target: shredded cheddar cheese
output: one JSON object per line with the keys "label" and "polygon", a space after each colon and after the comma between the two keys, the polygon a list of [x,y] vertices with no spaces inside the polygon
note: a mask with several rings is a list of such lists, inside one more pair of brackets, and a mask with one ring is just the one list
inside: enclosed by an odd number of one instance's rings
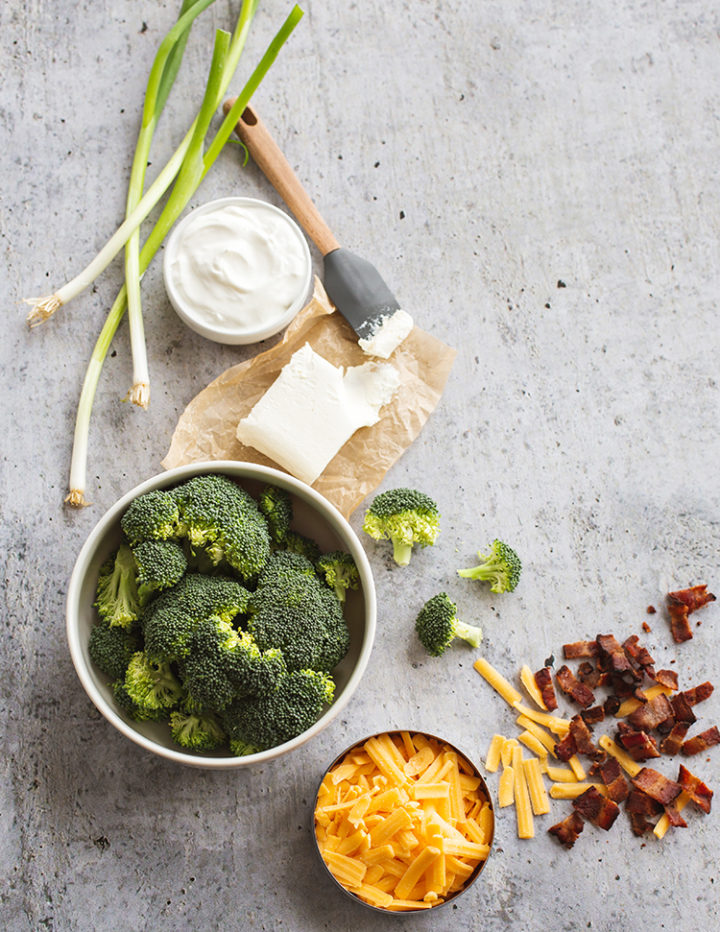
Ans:
{"label": "shredded cheddar cheese", "polygon": [[[318,847],[328,869],[342,886],[372,906],[394,911],[408,911],[431,908],[461,890],[488,856],[494,828],[492,806],[477,772],[450,747],[427,736],[403,732],[377,736],[352,749],[323,779],[315,805],[315,830]],[[511,756],[515,748],[521,753],[516,741],[507,748]],[[500,757],[500,743],[494,752]]]}

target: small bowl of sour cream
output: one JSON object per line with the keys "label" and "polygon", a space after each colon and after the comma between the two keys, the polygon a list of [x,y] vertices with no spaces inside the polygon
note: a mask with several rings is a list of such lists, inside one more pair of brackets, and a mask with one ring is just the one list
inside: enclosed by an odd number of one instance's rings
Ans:
{"label": "small bowl of sour cream", "polygon": [[169,300],[182,320],[195,331],[208,339],[225,344],[248,344],[271,337],[288,325],[307,300],[312,282],[312,263],[308,244],[300,228],[284,211],[262,200],[238,196],[214,200],[195,209],[177,224],[170,235],[164,255],[163,276]]}

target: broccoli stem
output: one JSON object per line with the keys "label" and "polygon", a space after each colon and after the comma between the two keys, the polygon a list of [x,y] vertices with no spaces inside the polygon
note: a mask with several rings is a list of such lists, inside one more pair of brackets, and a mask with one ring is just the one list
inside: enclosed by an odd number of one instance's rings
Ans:
{"label": "broccoli stem", "polygon": [[472,646],[476,648],[480,646],[482,639],[482,629],[476,626],[469,625],[458,620],[455,620],[455,635],[466,641]]}
{"label": "broccoli stem", "polygon": [[501,564],[497,563],[485,563],[474,567],[463,569],[458,571],[458,575],[465,578],[478,579],[485,581],[492,580],[504,571]]}
{"label": "broccoli stem", "polygon": [[398,539],[393,539],[393,554],[396,563],[401,566],[407,566],[410,561],[412,553],[412,544],[409,544]]}

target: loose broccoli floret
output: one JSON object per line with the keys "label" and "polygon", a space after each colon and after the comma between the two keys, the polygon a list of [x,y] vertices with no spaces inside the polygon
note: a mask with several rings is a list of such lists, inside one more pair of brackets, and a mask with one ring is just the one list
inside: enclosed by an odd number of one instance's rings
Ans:
{"label": "loose broccoli floret", "polygon": [[141,601],[144,605],[153,593],[162,591],[178,583],[187,569],[187,560],[183,548],[175,541],[150,540],[139,544],[132,549],[137,565],[138,592]]}
{"label": "loose broccoli floret", "polygon": [[155,718],[158,713],[167,714],[176,707],[182,696],[182,688],[167,662],[156,662],[150,659],[144,651],[138,651],[132,656],[125,675],[124,686],[128,698],[139,711],[139,717]]}
{"label": "loose broccoli floret", "polygon": [[122,680],[124,676],[133,654],[141,649],[141,640],[135,625],[129,629],[118,627],[113,627],[103,620],[92,626],[89,639],[89,654],[95,665],[113,681]]}
{"label": "loose broccoli floret", "polygon": [[464,569],[458,570],[458,575],[462,577],[491,582],[491,592],[500,593],[514,590],[519,582],[522,568],[521,562],[516,552],[501,540],[495,539],[491,546],[489,554],[477,553],[481,561],[480,565]]}
{"label": "loose broccoli floret", "polygon": [[210,751],[218,747],[226,740],[226,736],[217,719],[212,713],[199,711],[192,708],[174,711],[170,715],[170,728],[172,737],[175,742],[184,748],[196,751]]}
{"label": "loose broccoli floret", "polygon": [[320,557],[321,552],[319,547],[315,541],[296,532],[290,531],[285,535],[284,546],[286,551],[295,553],[304,556],[314,565]]}
{"label": "loose broccoli floret", "polygon": [[136,565],[134,556],[129,546],[122,544],[118,550],[101,568],[98,579],[95,605],[101,617],[111,626],[129,628],[139,615],[141,606],[136,579]]}
{"label": "loose broccoli floret", "polygon": [[285,540],[293,517],[293,506],[289,493],[285,490],[273,485],[268,485],[262,491],[258,499],[258,507],[266,519],[271,536],[274,542],[281,543]]}
{"label": "loose broccoli floret", "polygon": [[322,555],[317,562],[316,567],[318,571],[324,578],[328,586],[333,589],[339,601],[344,603],[346,596],[347,589],[358,590],[360,579],[357,567],[351,555],[343,551],[334,551]]}
{"label": "loose broccoli floret", "polygon": [[251,600],[250,610],[251,616],[247,626],[261,649],[279,648],[282,652],[289,670],[311,669],[328,671],[340,661],[347,651],[349,644],[349,635],[340,604],[331,591],[325,587],[315,574],[287,571],[285,575],[274,576],[271,572],[265,581],[260,583]]}
{"label": "loose broccoli floret", "polygon": [[281,680],[277,689],[266,697],[238,700],[231,705],[221,717],[229,738],[231,753],[241,756],[274,747],[292,739],[313,725],[321,714],[325,704],[330,704],[334,697],[334,682],[328,675],[310,670],[300,670],[289,674]]}
{"label": "loose broccoli floret", "polygon": [[427,495],[416,490],[405,488],[387,490],[375,497],[365,516],[363,530],[376,540],[389,539],[392,543],[395,562],[403,567],[409,563],[414,545],[425,547],[434,544],[439,533],[439,513],[436,503]]}
{"label": "loose broccoli floret", "polygon": [[121,519],[121,528],[132,545],[149,540],[165,540],[178,535],[179,508],[171,492],[163,490],[154,490],[138,497],[131,503]]}
{"label": "loose broccoli floret", "polygon": [[436,656],[441,656],[456,637],[464,639],[474,647],[479,647],[482,639],[482,632],[480,628],[462,623],[457,617],[457,607],[445,592],[441,592],[427,601],[421,610],[416,620],[416,631],[421,642],[429,654]]}
{"label": "loose broccoli floret", "polygon": [[270,537],[266,521],[253,498],[228,477],[215,474],[194,477],[174,490],[173,495],[180,509],[180,531],[187,536],[194,547],[202,546],[215,564],[225,561],[246,579],[254,577],[260,572],[270,554]]}
{"label": "loose broccoli floret", "polygon": [[149,656],[157,660],[177,660],[188,655],[189,641],[196,626],[202,621],[215,617],[222,621],[229,622],[247,610],[250,594],[239,582],[221,577],[212,577],[199,574],[186,574],[175,586],[161,593],[148,605],[143,614],[142,623],[146,650]]}

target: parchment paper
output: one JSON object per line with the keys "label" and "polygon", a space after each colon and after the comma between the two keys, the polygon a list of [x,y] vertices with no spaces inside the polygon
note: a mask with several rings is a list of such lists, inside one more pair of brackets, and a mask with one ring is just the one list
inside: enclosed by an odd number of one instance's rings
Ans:
{"label": "parchment paper", "polygon": [[[337,366],[359,366],[370,358],[359,348],[355,333],[330,302],[320,281],[316,278],[312,299],[288,327],[281,341],[266,351],[225,371],[194,398],[182,414],[173,435],[170,448],[162,464],[167,469],[194,462],[226,459],[251,462],[281,468],[254,448],[241,444],[236,438],[237,425],[269,387],[295,351],[308,342],[315,351]],[[358,430],[331,461],[312,487],[329,499],[347,518],[367,495],[378,486],[387,471],[416,437],[439,401],[455,356],[455,350],[415,326],[388,360],[401,372],[401,384],[393,400],[383,408],[378,424]]]}

